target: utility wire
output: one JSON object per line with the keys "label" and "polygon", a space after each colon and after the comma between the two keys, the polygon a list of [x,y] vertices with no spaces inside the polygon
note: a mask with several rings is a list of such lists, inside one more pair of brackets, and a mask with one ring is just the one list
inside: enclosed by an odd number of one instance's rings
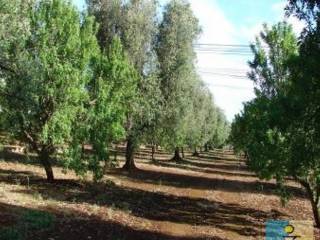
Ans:
{"label": "utility wire", "polygon": [[249,48],[251,47],[250,45],[240,44],[227,44],[211,43],[196,43],[192,45],[197,46],[211,46],[226,47],[245,47]]}
{"label": "utility wire", "polygon": [[207,71],[201,71],[200,69],[199,73],[212,75],[223,76],[237,78],[243,79],[247,80],[248,79],[246,75],[239,75],[224,73],[211,72]]}
{"label": "utility wire", "polygon": [[226,55],[230,55],[247,56],[253,56],[253,53],[249,52],[241,51],[235,51],[223,50],[225,51],[217,50],[213,50],[199,49],[195,49],[196,52],[200,54],[211,54]]}
{"label": "utility wire", "polygon": [[230,68],[226,67],[228,68],[220,67],[222,68],[216,67],[208,67],[210,68],[202,67],[198,67],[199,70],[210,71],[215,71],[213,72],[217,71],[220,72],[218,71],[227,72],[235,72],[243,74],[245,74],[251,69],[239,68]]}
{"label": "utility wire", "polygon": [[220,88],[224,88],[238,90],[250,90],[253,89],[248,87],[234,86],[219,84],[210,84],[210,86],[218,87]]}
{"label": "utility wire", "polygon": [[198,67],[197,70],[205,73],[212,74],[220,74],[235,75],[247,78],[247,74],[250,70],[245,69],[227,68],[204,68]]}
{"label": "utility wire", "polygon": [[[209,53],[214,54],[231,55],[248,56],[252,56],[253,54],[251,50],[251,46],[250,45],[238,44],[227,44],[207,43],[195,43],[197,44],[193,44],[195,50],[199,53]],[[261,48],[268,49],[268,47],[267,47],[263,47]]]}
{"label": "utility wire", "polygon": [[[193,46],[198,47],[212,47],[229,48],[242,48],[251,49],[251,45],[249,44],[227,44],[211,43],[194,43]],[[261,48],[265,49],[269,49],[269,47],[267,46],[261,46]]]}

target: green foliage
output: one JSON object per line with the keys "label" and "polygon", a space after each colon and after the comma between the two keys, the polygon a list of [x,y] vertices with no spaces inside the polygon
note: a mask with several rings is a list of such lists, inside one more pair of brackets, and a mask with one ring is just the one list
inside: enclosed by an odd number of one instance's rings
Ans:
{"label": "green foliage", "polygon": [[[28,11],[27,20],[29,28],[25,38],[18,39],[22,48],[16,48],[16,41],[8,42],[3,40],[0,45],[8,45],[13,47],[7,47],[9,70],[2,68],[0,73],[4,76],[0,91],[4,93],[0,98],[1,107],[6,123],[6,130],[18,139],[28,143],[32,149],[38,153],[47,171],[50,167],[48,156],[55,154],[56,146],[69,146],[64,156],[61,160],[66,166],[75,169],[77,173],[83,174],[88,170],[93,171],[98,178],[102,176],[100,161],[108,158],[108,153],[106,149],[111,142],[120,138],[123,134],[123,126],[124,116],[128,111],[127,104],[134,94],[137,75],[128,62],[122,51],[120,40],[114,40],[107,54],[101,53],[96,37],[97,25],[92,17],[86,16],[81,17],[76,8],[67,1],[59,0],[52,1],[38,1]],[[93,148],[93,154],[84,161],[83,144],[91,144]]]}
{"label": "green foliage", "polygon": [[254,82],[256,86],[257,95],[261,94],[269,97],[273,97],[279,93],[279,91],[286,91],[288,82],[287,80],[290,74],[289,67],[290,60],[298,53],[297,39],[293,33],[292,26],[287,24],[286,22],[281,22],[269,28],[265,23],[263,26],[263,30],[260,34],[260,38],[257,38],[255,43],[251,47],[254,56],[254,60],[248,63],[252,70],[249,74],[249,76]]}
{"label": "green foliage", "polygon": [[319,0],[288,0],[288,3],[286,7],[286,14],[289,16],[293,14],[301,20],[303,20],[307,25],[305,30],[307,31],[302,35],[307,34],[318,26],[319,16],[318,16],[320,9],[320,4]]}
{"label": "green foliage", "polygon": [[81,14],[68,0],[16,0],[12,1],[0,0],[0,129],[5,129],[7,134],[18,140],[27,144],[31,150],[37,153],[46,171],[48,180],[53,181],[51,158],[56,156],[65,168],[74,170],[79,176],[92,171],[95,181],[103,177],[103,166],[110,166],[109,150],[112,143],[125,139],[128,143],[127,160],[132,160],[135,149],[141,143],[163,145],[170,148],[189,146],[193,147],[207,145],[222,146],[229,131],[224,114],[214,105],[213,98],[197,74],[195,66],[196,55],[192,46],[200,32],[199,24],[191,9],[190,4],[181,0],[173,0],[165,7],[162,21],[159,25],[158,2],[153,0],[88,0],[88,13]]}
{"label": "green foliage", "polygon": [[[93,73],[87,88],[89,91],[89,97],[86,110],[78,117],[84,121],[76,121],[74,124],[74,131],[72,147],[67,149],[68,161],[66,166],[76,170],[77,173],[82,174],[89,170],[93,172],[96,180],[100,179],[103,175],[101,163],[110,161],[108,148],[112,142],[122,139],[125,135],[123,124],[127,113],[131,110],[128,103],[136,97],[137,74],[135,70],[128,61],[123,52],[121,43],[119,38],[115,38],[107,54],[101,54],[94,60],[92,69]],[[82,144],[89,143],[92,147],[93,154],[85,155]]]}
{"label": "green foliage", "polygon": [[228,135],[228,125],[224,115],[215,105],[212,97],[208,89],[197,75],[195,65],[196,55],[193,48],[193,44],[197,39],[201,31],[198,20],[194,15],[189,5],[186,1],[174,0],[169,2],[165,8],[163,19],[159,28],[159,35],[157,43],[157,50],[160,67],[161,90],[164,99],[164,103],[162,121],[162,133],[165,144],[169,149],[186,146],[194,148],[198,146],[210,145],[216,147],[223,145]]}
{"label": "green foliage", "polygon": [[186,137],[185,131],[186,121],[189,116],[188,111],[193,111],[188,107],[192,105],[192,100],[194,97],[193,92],[198,80],[195,70],[195,53],[192,45],[197,38],[200,32],[200,28],[198,22],[191,9],[189,4],[183,1],[171,1],[165,8],[163,20],[160,26],[158,41],[157,46],[157,50],[160,66],[161,89],[164,99],[164,107],[165,115],[163,119],[163,126],[165,133],[165,141],[170,148],[182,146]]}
{"label": "green foliage", "polygon": [[[21,50],[13,47],[8,50],[8,56],[15,56],[10,58],[10,71],[4,71],[4,83],[1,89],[5,94],[1,96],[1,104],[5,115],[7,130],[18,139],[27,142],[33,150],[39,153],[41,158],[44,159],[43,154],[50,155],[54,152],[54,145],[62,145],[70,142],[73,122],[78,112],[83,111],[83,104],[87,98],[86,86],[88,82],[88,69],[91,60],[90,51],[96,49],[95,42],[95,26],[91,18],[85,17],[82,21],[76,8],[69,3],[61,0],[52,1],[38,1],[28,12],[29,31],[26,38],[20,40]],[[14,47],[16,42],[10,42]]]}
{"label": "green foliage", "polygon": [[104,1],[103,5],[101,1],[88,1],[89,7],[89,12],[95,15],[101,27],[98,36],[101,48],[106,49],[110,46],[110,38],[113,36],[119,36],[125,53],[137,73],[137,85],[135,98],[125,102],[130,110],[127,115],[125,125],[126,135],[126,139],[132,143],[133,147],[133,152],[128,152],[128,156],[132,156],[134,150],[140,142],[145,141],[155,142],[159,132],[159,123],[158,119],[161,114],[161,105],[162,99],[158,75],[156,53],[155,55],[154,46],[157,30],[157,5],[156,1],[142,0],[138,1],[134,0],[130,1],[118,1],[110,0]]}
{"label": "green foliage", "polygon": [[100,25],[97,36],[99,44],[102,48],[108,48],[111,44],[114,38],[121,35],[120,32],[123,19],[122,10],[123,0],[85,0],[88,6],[88,10],[89,14],[95,16],[96,20]]}
{"label": "green foliage", "polygon": [[211,139],[208,144],[212,147],[214,147],[221,148],[227,144],[228,136],[229,138],[230,128],[230,124],[227,120],[225,115],[222,110],[218,107],[216,107],[215,111],[216,117],[216,121],[214,127],[214,131],[212,136]]}
{"label": "green foliage", "polygon": [[[286,176],[291,176],[298,181],[305,187],[310,199],[316,223],[320,227],[320,219],[319,215],[320,203],[320,167],[319,104],[320,100],[319,96],[320,88],[319,81],[320,77],[318,69],[320,68],[319,62],[320,54],[319,47],[320,31],[319,25],[312,27],[302,35],[302,42],[299,47],[290,26],[285,23],[280,23],[269,29],[265,26],[261,36],[262,43],[259,39],[252,48],[255,55],[254,61],[250,63],[251,69],[250,76],[256,84],[256,98],[245,105],[242,114],[237,116],[232,126],[231,140],[235,148],[246,153],[250,167],[257,172],[260,177],[268,179],[275,178],[279,186],[279,191],[285,203],[290,195],[284,186]],[[267,45],[267,51],[262,48],[263,44]],[[290,3],[297,2],[309,2],[307,1],[290,1]],[[304,11],[302,6],[298,11]],[[305,13],[310,14],[308,9]]]}
{"label": "green foliage", "polygon": [[18,41],[20,49],[16,47],[16,41],[8,42],[9,47],[7,53],[10,70],[1,71],[4,76],[4,83],[1,88],[3,94],[0,101],[6,121],[7,131],[17,138],[29,144],[32,149],[40,154],[51,155],[54,151],[54,145],[62,145],[69,141],[71,136],[72,123],[76,113],[82,109],[82,103],[87,94],[85,88],[88,79],[86,73],[89,64],[88,49],[93,48],[89,41],[92,37],[87,30],[89,28],[94,29],[88,22],[94,23],[88,18],[81,20],[78,11],[71,4],[61,0],[52,1],[38,1],[29,10],[27,15],[28,31],[25,38],[23,37]]}
{"label": "green foliage", "polygon": [[269,29],[265,24],[260,39],[256,39],[256,44],[251,47],[254,54],[254,60],[249,63],[251,68],[250,76],[256,85],[256,98],[245,105],[242,114],[237,116],[232,126],[231,140],[236,150],[243,150],[248,156],[248,162],[252,169],[256,171],[260,177],[269,179],[275,177],[280,181],[291,172],[288,166],[289,161],[288,150],[288,134],[285,130],[287,124],[284,113],[285,109],[284,97],[287,95],[290,84],[290,72],[289,70],[291,59],[297,56],[297,42],[291,27],[285,23],[280,23]]}

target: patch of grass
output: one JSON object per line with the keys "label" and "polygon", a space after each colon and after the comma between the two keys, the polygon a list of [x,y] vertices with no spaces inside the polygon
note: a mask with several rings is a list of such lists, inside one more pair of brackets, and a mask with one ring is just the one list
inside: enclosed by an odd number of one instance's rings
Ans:
{"label": "patch of grass", "polygon": [[37,191],[35,191],[35,193],[34,191],[32,195],[34,199],[41,201],[43,200],[42,194]]}
{"label": "patch of grass", "polygon": [[20,229],[13,227],[8,227],[0,230],[0,240],[23,240],[23,237],[21,231],[18,230]]}
{"label": "patch of grass", "polygon": [[105,181],[105,186],[108,187],[115,187],[116,185],[114,182],[114,181],[108,179],[106,180]]}
{"label": "patch of grass", "polygon": [[52,229],[53,227],[55,218],[54,217],[52,214],[45,212],[43,212],[31,210],[22,216],[21,221],[21,222],[27,226],[27,229],[32,230],[37,230]]}
{"label": "patch of grass", "polygon": [[55,218],[52,214],[46,212],[42,212],[34,210],[29,210],[31,211],[27,211],[24,215],[23,214],[19,221],[15,226],[9,227],[4,228],[0,230],[0,240],[23,240],[31,233],[35,231],[49,230],[53,228],[54,224]]}
{"label": "patch of grass", "polygon": [[129,214],[133,213],[132,212],[132,206],[129,204],[131,203],[121,202],[117,204],[117,207],[121,209],[123,211]]}
{"label": "patch of grass", "polygon": [[100,194],[95,197],[95,199],[97,202],[98,203],[105,203],[106,202],[108,198],[107,194],[103,193],[104,194]]}

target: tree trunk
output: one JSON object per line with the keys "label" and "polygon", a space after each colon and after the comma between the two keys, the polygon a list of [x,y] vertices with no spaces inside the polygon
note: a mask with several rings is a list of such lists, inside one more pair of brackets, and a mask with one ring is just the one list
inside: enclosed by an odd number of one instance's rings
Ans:
{"label": "tree trunk", "polygon": [[117,148],[115,148],[114,153],[114,162],[117,163]]}
{"label": "tree trunk", "polygon": [[182,159],[179,152],[179,147],[176,147],[175,150],[174,157],[170,160],[174,161],[178,162],[183,160]]}
{"label": "tree trunk", "polygon": [[183,147],[181,148],[182,158],[185,158],[184,149]]}
{"label": "tree trunk", "polygon": [[314,218],[315,223],[317,228],[320,228],[320,221],[319,206],[318,207],[319,203],[317,204],[312,198],[311,203],[313,212]]}
{"label": "tree trunk", "polygon": [[209,149],[208,144],[205,144],[205,152],[209,152]]}
{"label": "tree trunk", "polygon": [[193,152],[192,156],[199,157],[199,152],[198,154],[197,148],[195,148],[194,153]]}
{"label": "tree trunk", "polygon": [[154,156],[156,148],[156,146],[154,145],[152,145],[152,161],[155,161]]}
{"label": "tree trunk", "polygon": [[134,160],[135,145],[134,140],[132,136],[129,136],[127,140],[126,153],[126,162],[124,166],[123,165],[123,169],[128,170],[128,171],[136,169],[135,163]]}
{"label": "tree trunk", "polygon": [[50,158],[50,154],[48,150],[45,147],[41,150],[40,155],[40,160],[44,168],[46,173],[48,183],[49,182],[54,182],[54,176],[52,168],[52,166]]}
{"label": "tree trunk", "polygon": [[308,182],[306,181],[300,180],[301,185],[305,188],[308,194],[311,204],[314,217],[314,220],[317,228],[320,228],[320,219],[319,202],[319,193],[315,193],[311,188]]}

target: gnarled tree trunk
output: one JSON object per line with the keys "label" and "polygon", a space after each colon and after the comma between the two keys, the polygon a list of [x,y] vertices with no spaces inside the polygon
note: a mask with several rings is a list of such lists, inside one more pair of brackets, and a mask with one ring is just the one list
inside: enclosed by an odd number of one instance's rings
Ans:
{"label": "gnarled tree trunk", "polygon": [[181,148],[182,158],[185,158],[184,149],[183,147]]}
{"label": "gnarled tree trunk", "polygon": [[52,167],[50,156],[50,151],[46,148],[48,147],[43,147],[39,154],[40,161],[44,168],[46,173],[48,183],[49,182],[54,182],[54,176],[53,172]]}
{"label": "gnarled tree trunk", "polygon": [[209,150],[208,144],[205,144],[204,148],[205,146],[205,152],[208,152]]}
{"label": "gnarled tree trunk", "polygon": [[152,161],[155,161],[154,155],[156,150],[156,146],[154,145],[152,145]]}
{"label": "gnarled tree trunk", "polygon": [[317,228],[320,228],[320,194],[319,190],[314,191],[311,187],[309,183],[307,181],[299,180],[300,184],[305,188],[308,194],[312,208],[315,223]]}
{"label": "gnarled tree trunk", "polygon": [[199,152],[198,154],[197,148],[195,148],[194,153],[193,152],[192,156],[199,157]]}
{"label": "gnarled tree trunk", "polygon": [[126,162],[124,166],[123,165],[123,169],[128,170],[128,171],[136,169],[136,166],[134,161],[135,145],[134,138],[131,136],[129,136],[127,140],[126,151]]}
{"label": "gnarled tree trunk", "polygon": [[311,200],[311,204],[313,212],[314,218],[315,224],[316,222],[316,227],[319,228],[320,228],[320,218],[319,207],[320,209],[319,204],[319,200],[317,201]]}
{"label": "gnarled tree trunk", "polygon": [[174,161],[179,162],[177,161],[182,161],[183,160],[180,155],[179,151],[179,147],[176,147],[175,150],[174,157],[170,160]]}

